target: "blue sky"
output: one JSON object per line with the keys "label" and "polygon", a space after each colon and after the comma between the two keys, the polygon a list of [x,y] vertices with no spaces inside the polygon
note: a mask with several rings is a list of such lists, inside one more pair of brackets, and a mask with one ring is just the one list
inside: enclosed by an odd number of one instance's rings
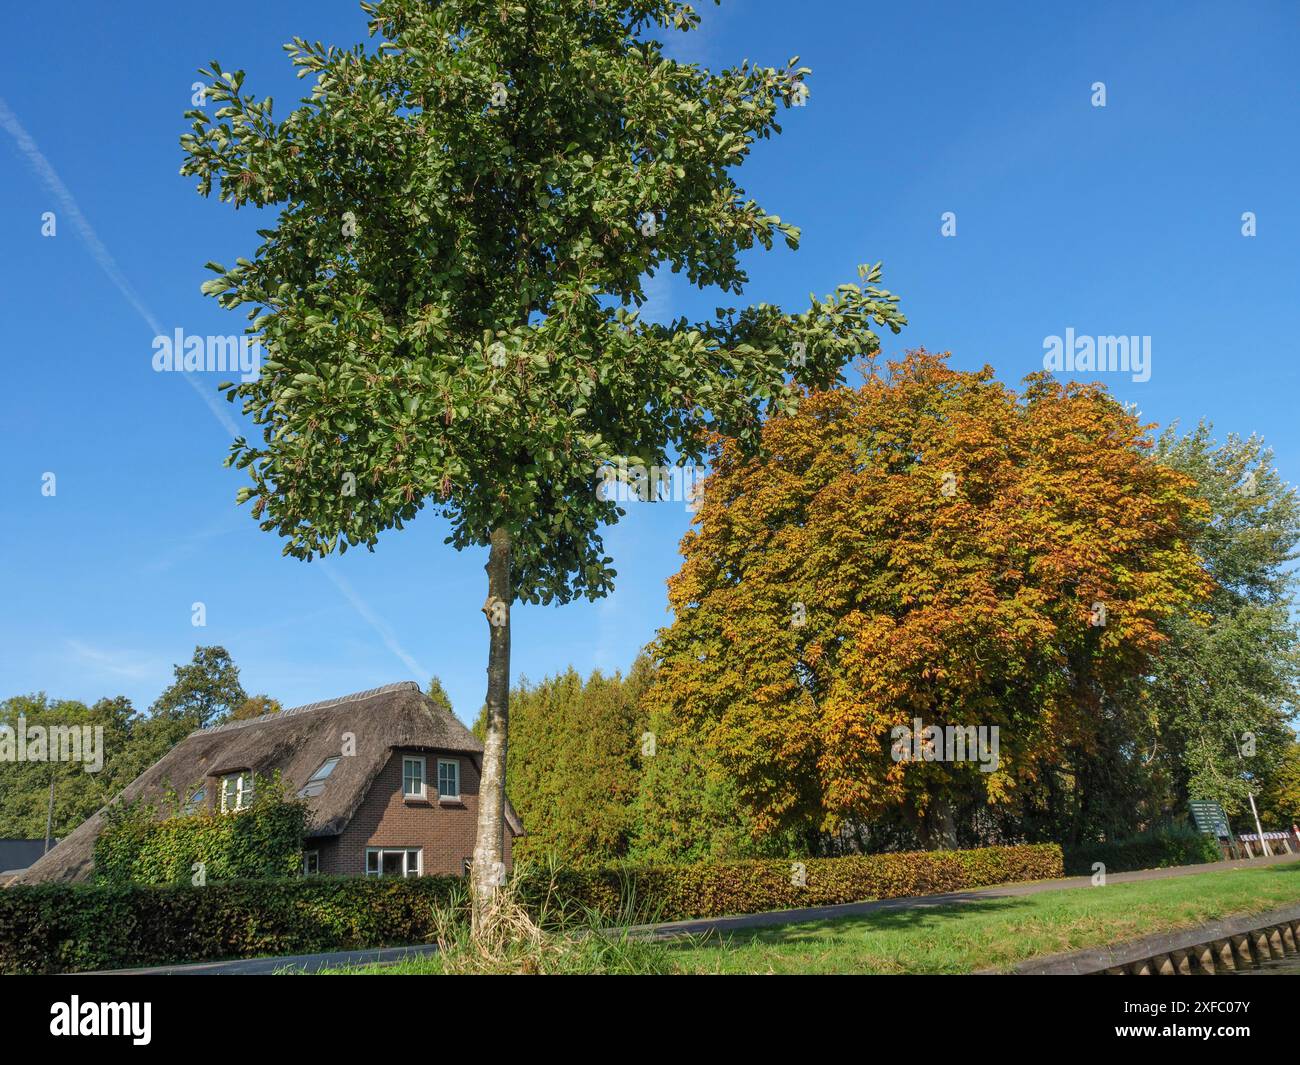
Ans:
{"label": "blue sky", "polygon": [[[1300,4],[962,4],[738,1],[704,6],[705,30],[676,48],[680,57],[722,67],[746,57],[780,66],[795,53],[813,70],[808,106],[786,113],[784,135],[758,147],[741,180],[762,205],[803,227],[803,248],[755,257],[748,298],[800,307],[878,259],[912,324],[884,348],[949,350],[960,368],[991,363],[1006,381],[1042,367],[1044,337],[1065,333],[1151,336],[1151,380],[1102,377],[1153,422],[1212,420],[1220,433],[1263,434],[1289,482],[1300,472],[1296,403],[1300,265]],[[471,720],[485,694],[484,553],[444,547],[445,526],[430,513],[377,547],[322,564],[293,561],[233,501],[241,476],[222,467],[230,435],[182,376],[151,371],[154,332],[239,333],[245,322],[199,294],[205,260],[229,261],[252,250],[255,219],[199,197],[179,174],[179,138],[197,68],[211,58],[248,71],[246,91],[275,96],[279,116],[302,92],[279,46],[293,35],[347,45],[364,38],[364,17],[353,0],[277,0],[223,20],[209,4],[49,2],[8,9],[0,55],[0,292],[5,350],[0,463],[0,697],[34,691],[87,700],[120,692],[146,708],[198,642],[225,644],[241,668],[245,687],[293,705],[398,680],[440,674],[460,715]],[[665,589],[689,515],[681,504],[635,505],[606,541],[620,574],[616,595],[600,603],[514,610],[513,671],[535,678],[567,667],[624,669],[667,617]],[[719,301],[674,282],[655,287],[654,313],[706,313]],[[941,236],[941,215],[955,212],[957,236]],[[45,211],[57,213],[57,236],[40,234]],[[1106,107],[1092,107],[1093,83],[1106,83]],[[207,626],[192,626],[193,602],[206,604]],[[1245,211],[1257,215],[1257,236],[1241,235]],[[41,494],[44,473],[57,475],[57,495]],[[219,374],[198,378],[211,396]]]}

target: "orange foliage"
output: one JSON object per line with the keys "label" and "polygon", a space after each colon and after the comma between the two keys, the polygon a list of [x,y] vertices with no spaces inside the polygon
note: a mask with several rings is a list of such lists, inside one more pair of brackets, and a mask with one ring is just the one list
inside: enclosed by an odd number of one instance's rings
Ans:
{"label": "orange foliage", "polygon": [[[1186,539],[1199,508],[1190,479],[1152,460],[1147,429],[1098,385],[1060,384],[1044,373],[1030,375],[1021,394],[995,381],[989,366],[974,374],[951,369],[945,357],[916,350],[859,388],[808,394],[795,416],[770,420],[763,433],[765,458],[746,460],[724,441],[694,529],[683,539],[684,566],[668,583],[675,621],[658,636],[661,677],[652,694],[684,740],[704,744],[732,777],[763,832],[812,823],[831,829],[847,818],[866,819],[901,805],[920,816],[935,798],[976,795],[988,803],[1010,802],[1069,746],[1089,746],[1109,693],[1144,670],[1161,641],[1161,618],[1207,593],[1209,580]],[[927,725],[998,726],[998,768],[985,773],[977,763],[899,762],[891,757],[890,729],[920,718]]]}

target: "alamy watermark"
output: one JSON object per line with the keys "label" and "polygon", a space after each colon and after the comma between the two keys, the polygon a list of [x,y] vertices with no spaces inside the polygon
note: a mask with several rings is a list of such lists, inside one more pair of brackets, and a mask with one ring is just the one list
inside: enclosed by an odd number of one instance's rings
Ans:
{"label": "alamy watermark", "polygon": [[248,336],[211,336],[187,335],[178,327],[171,336],[159,335],[154,338],[152,366],[156,372],[220,372],[238,374],[244,383],[256,380],[260,372],[262,358],[260,338]]}
{"label": "alamy watermark", "polygon": [[920,718],[915,718],[911,725],[898,725],[891,728],[891,756],[895,762],[924,761],[943,761],[950,762],[979,761],[981,772],[988,773],[996,771],[999,765],[999,726],[924,725]]}
{"label": "alamy watermark", "polygon": [[659,466],[647,466],[637,463],[629,463],[624,457],[600,467],[597,497],[604,501],[683,502],[688,512],[695,513],[703,498],[705,472],[695,465]]}
{"label": "alamy watermark", "polygon": [[1151,373],[1151,336],[1077,336],[1073,328],[1067,328],[1064,337],[1054,334],[1043,339],[1043,368],[1052,372],[1131,372],[1133,382],[1147,382]]}
{"label": "alamy watermark", "polygon": [[103,725],[74,725],[28,726],[24,715],[20,713],[17,719],[17,727],[7,724],[0,725],[0,762],[20,763],[29,762],[82,762],[85,772],[96,773],[103,768]]}

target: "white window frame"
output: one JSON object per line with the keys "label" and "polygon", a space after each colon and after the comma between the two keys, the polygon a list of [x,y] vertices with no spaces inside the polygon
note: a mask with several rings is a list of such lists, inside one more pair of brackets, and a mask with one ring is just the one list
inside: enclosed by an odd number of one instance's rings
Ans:
{"label": "white window frame", "polygon": [[[304,876],[319,875],[320,871],[319,860],[319,850],[303,851],[303,867],[302,871]],[[308,869],[308,863],[309,859],[315,859],[315,869]]]}
{"label": "white window frame", "polygon": [[[423,848],[407,846],[385,846],[381,847],[367,847],[365,851],[366,861],[365,876],[383,878],[383,855],[388,854],[402,854],[403,871],[402,878],[420,877],[424,875],[423,866]],[[373,872],[370,868],[370,858],[372,854],[377,855],[376,868]],[[410,868],[409,863],[411,854],[415,854],[415,868],[413,872]]]}
{"label": "white window frame", "polygon": [[[403,798],[409,800],[427,800],[428,791],[427,768],[425,756],[404,755],[402,762],[402,790]],[[420,767],[420,791],[416,793],[407,791],[407,766],[411,763],[418,763]]]}
{"label": "white window frame", "polygon": [[[438,796],[440,801],[454,802],[460,800],[460,760],[456,758],[439,758],[437,762],[438,770]],[[453,767],[455,776],[455,794],[443,795],[441,790],[442,784],[442,768],[445,764]]]}
{"label": "white window frame", "polygon": [[[235,812],[245,809],[251,804],[255,786],[252,770],[247,770],[223,775],[220,779],[220,809],[222,813]],[[235,780],[235,802],[233,807],[228,804],[227,797],[228,789],[227,785],[230,780]]]}

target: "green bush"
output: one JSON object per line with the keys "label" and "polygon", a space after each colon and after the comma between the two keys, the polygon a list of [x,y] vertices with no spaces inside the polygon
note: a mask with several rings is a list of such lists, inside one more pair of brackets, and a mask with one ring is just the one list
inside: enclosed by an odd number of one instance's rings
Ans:
{"label": "green bush", "polygon": [[1188,826],[1177,826],[1155,829],[1127,839],[1066,848],[1064,862],[1067,875],[1092,875],[1094,863],[1102,863],[1108,873],[1158,868],[1218,861],[1222,856],[1217,841]]}
{"label": "green bush", "polygon": [[[461,877],[429,877],[407,879],[306,877],[152,886],[110,883],[15,886],[0,891],[0,973],[55,973],[221,959],[344,950],[428,941],[438,932],[438,911],[464,895]],[[559,909],[616,924],[633,920],[672,920],[930,894],[1062,875],[1061,851],[1055,844],[958,851],[899,853],[804,861],[804,886],[795,886],[791,861],[757,860],[673,866],[576,870],[519,867],[516,878],[521,900],[552,923]]]}
{"label": "green bush", "polygon": [[804,860],[802,886],[795,883],[798,871],[792,861],[762,859],[661,866],[546,871],[536,866],[520,873],[533,881],[522,886],[524,897],[534,901],[550,897],[614,918],[634,908],[641,921],[666,921],[712,917],[898,897],[927,895],[1013,882],[1055,878],[1062,875],[1062,855],[1057,844],[1046,844],[965,850],[894,853]]}
{"label": "green bush", "polygon": [[460,877],[440,876],[406,879],[312,877],[271,880],[249,880],[210,884],[206,887],[91,884],[50,884],[0,889],[0,974],[70,972],[221,959],[346,950],[425,941],[434,933],[434,910],[464,887]]}
{"label": "green bush", "polygon": [[101,883],[123,885],[134,883],[154,885],[189,883],[195,878],[200,862],[207,882],[290,876],[300,873],[302,844],[307,814],[306,803],[284,797],[277,780],[259,781],[250,808],[227,814],[211,811],[159,820],[153,807],[140,803],[109,806],[104,825],[94,847],[95,878]]}

